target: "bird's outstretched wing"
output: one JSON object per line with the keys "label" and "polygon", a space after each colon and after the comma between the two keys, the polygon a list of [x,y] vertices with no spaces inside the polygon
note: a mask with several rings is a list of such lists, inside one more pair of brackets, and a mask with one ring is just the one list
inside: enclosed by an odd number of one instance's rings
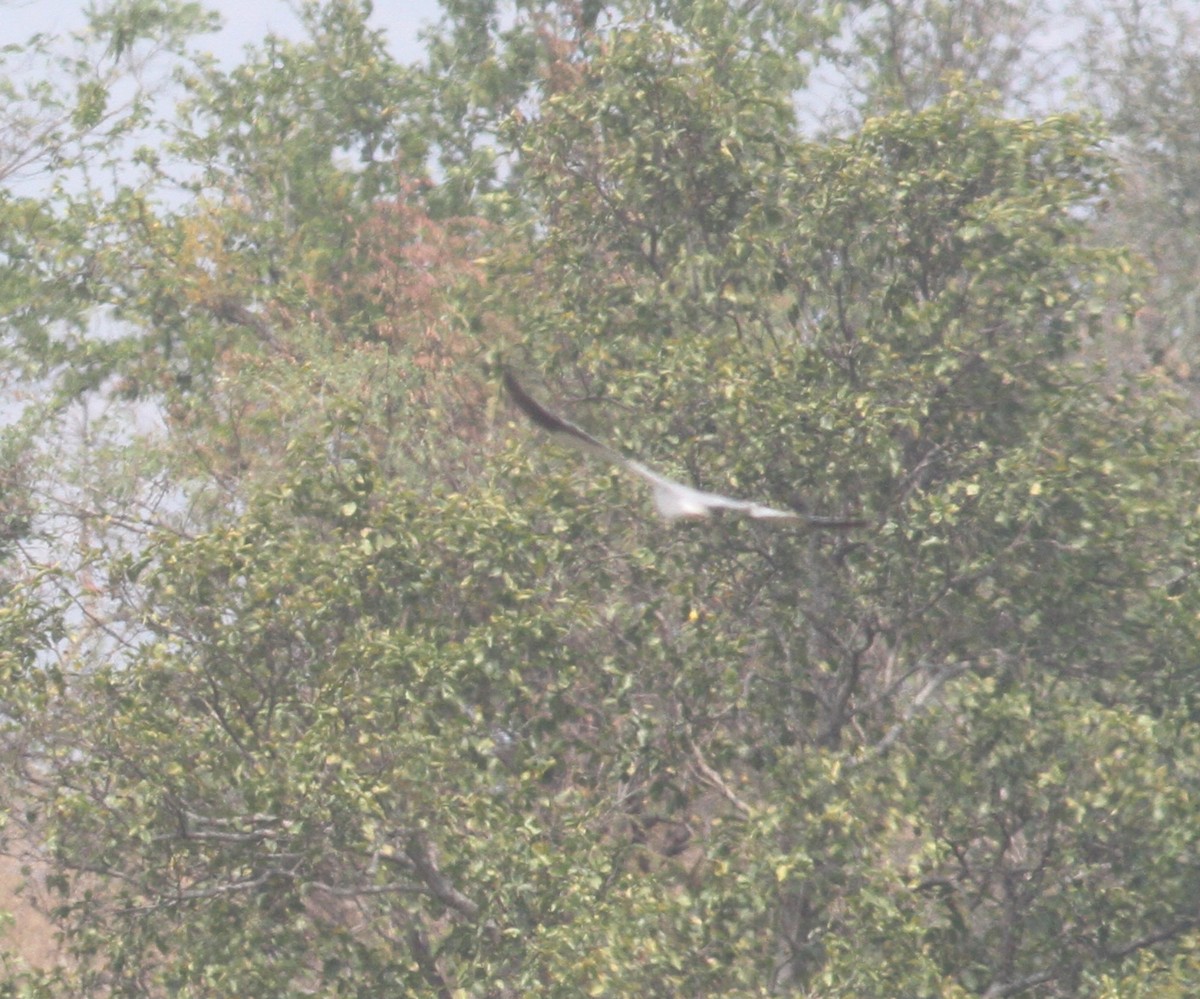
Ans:
{"label": "bird's outstretched wing", "polygon": [[549,411],[529,395],[509,370],[504,369],[503,378],[506,389],[520,410],[536,425],[547,431],[567,438],[591,452],[629,468],[630,462],[620,453],[605,445],[573,423]]}
{"label": "bird's outstretched wing", "polygon": [[699,490],[663,476],[640,462],[629,458],[598,440],[576,425],[552,412],[530,396],[511,372],[505,369],[503,375],[505,387],[518,408],[537,426],[594,454],[613,462],[650,485],[658,512],[669,521],[710,517],[716,511],[731,510],[753,518],[782,522],[799,522],[822,527],[839,528],[861,526],[865,521],[817,517]]}

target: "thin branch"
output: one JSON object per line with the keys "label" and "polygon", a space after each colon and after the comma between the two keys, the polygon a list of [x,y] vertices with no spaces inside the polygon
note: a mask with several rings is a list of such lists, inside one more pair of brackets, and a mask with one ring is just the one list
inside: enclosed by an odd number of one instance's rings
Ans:
{"label": "thin branch", "polygon": [[[203,901],[234,894],[250,892],[262,887],[275,878],[293,878],[293,873],[280,869],[272,868],[255,877],[205,888],[184,889],[161,897],[155,901],[140,905],[124,907],[116,911],[120,914],[128,914],[152,912],[186,901]],[[118,876],[117,871],[102,872],[111,877]],[[121,875],[130,882],[134,879]]]}
{"label": "thin branch", "polygon": [[1055,970],[1046,969],[1008,982],[992,984],[982,995],[982,999],[1002,999],[1019,993],[1033,987],[1055,979],[1059,973]]}
{"label": "thin branch", "polygon": [[903,714],[902,718],[891,726],[886,734],[859,757],[846,760],[844,766],[851,768],[858,766],[887,752],[898,739],[909,722],[944,685],[949,680],[969,670],[971,665],[965,661],[940,668],[918,693]]}
{"label": "thin branch", "polygon": [[340,887],[317,881],[310,881],[305,883],[305,888],[312,891],[318,891],[339,898],[356,898],[365,896],[380,895],[413,894],[421,890],[408,883],[394,882],[381,885]]}
{"label": "thin branch", "polygon": [[719,791],[734,808],[742,818],[749,819],[753,811],[725,782],[721,777],[707,762],[697,744],[689,737],[689,741],[693,758],[693,764],[701,778],[712,787]]}
{"label": "thin branch", "polygon": [[1122,959],[1135,952],[1165,941],[1194,928],[1200,924],[1200,920],[1194,919],[1184,919],[1162,929],[1153,932],[1135,940],[1116,950],[1109,952],[1109,956],[1116,959]]}
{"label": "thin branch", "polygon": [[475,919],[480,914],[480,906],[457,889],[437,866],[433,858],[427,836],[421,831],[415,831],[410,835],[405,851],[407,855],[412,861],[417,872],[435,898],[469,918]]}

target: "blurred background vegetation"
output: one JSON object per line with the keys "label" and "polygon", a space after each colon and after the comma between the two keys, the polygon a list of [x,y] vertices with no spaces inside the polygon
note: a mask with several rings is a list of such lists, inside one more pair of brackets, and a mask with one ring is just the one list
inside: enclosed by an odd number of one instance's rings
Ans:
{"label": "blurred background vegetation", "polygon": [[[461,996],[1180,997],[1200,993],[1200,615],[1197,438],[1200,254],[1200,23],[1185,0],[1061,7],[1051,0],[751,0],[444,0],[419,65],[397,63],[366,2],[304,3],[302,39],[266,38],[230,68],[205,54],[213,18],[193,2],[123,0],[93,9],[87,33],[7,46],[0,71],[0,352],[6,401],[0,449],[0,768],[10,925],[0,975],[2,996]],[[498,391],[501,360],[571,419],[695,486],[869,523],[852,531],[816,532],[731,520],[667,527],[634,483],[546,442]]]}

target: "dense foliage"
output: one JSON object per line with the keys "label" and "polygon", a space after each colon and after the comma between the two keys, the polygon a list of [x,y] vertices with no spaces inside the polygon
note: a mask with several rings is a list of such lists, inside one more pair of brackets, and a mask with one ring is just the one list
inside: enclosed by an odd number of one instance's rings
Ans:
{"label": "dense foliage", "polygon": [[[46,193],[0,195],[7,273],[0,291],[10,384],[33,398],[4,441],[0,658],[7,849],[30,865],[30,895],[61,934],[60,960],[41,968],[9,960],[0,987],[9,996],[535,995],[1180,996],[1199,987],[1200,703],[1196,436],[1161,367],[1095,364],[1107,346],[1131,340],[1150,268],[1103,224],[1122,187],[1101,121],[1082,112],[1020,117],[948,65],[918,101],[887,97],[845,135],[813,137],[796,123],[808,67],[835,37],[841,14],[786,2],[567,4],[448,1],[424,68],[398,66],[357,2],[306,5],[307,41],[269,40],[229,71],[194,53],[187,39],[206,22],[189,3],[120,3],[95,21],[109,60],[142,78],[159,64],[173,68],[173,89],[138,91],[125,111],[102,114],[111,80],[29,94],[31,117],[79,99],[60,144],[37,153],[63,178]],[[856,530],[814,531],[731,520],[664,526],[635,482],[539,438],[498,392],[504,362],[582,425],[697,486],[867,522]]]}

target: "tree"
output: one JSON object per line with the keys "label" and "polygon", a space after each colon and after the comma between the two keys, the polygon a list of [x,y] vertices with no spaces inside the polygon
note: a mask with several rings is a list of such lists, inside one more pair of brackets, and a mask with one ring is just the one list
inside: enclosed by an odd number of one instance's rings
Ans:
{"label": "tree", "polygon": [[1173,3],[1135,4],[1125,11],[1096,11],[1085,39],[1083,55],[1091,97],[1110,120],[1126,183],[1102,226],[1111,239],[1132,243],[1144,257],[1151,275],[1145,303],[1137,318],[1136,340],[1126,335],[1112,351],[1124,364],[1151,364],[1195,395],[1191,382],[1196,361],[1197,298],[1195,278],[1200,261],[1192,234],[1197,210],[1195,194],[1200,153],[1191,130],[1181,127],[1200,102],[1200,56],[1195,45],[1195,13]]}
{"label": "tree", "polygon": [[[876,116],[840,140],[805,140],[794,120],[795,64],[820,33],[789,4],[629,5],[619,23],[577,24],[558,6],[505,37],[556,54],[568,27],[582,39],[570,56],[513,69],[458,134],[366,29],[362,6],[311,7],[309,43],[270,46],[230,73],[196,72],[172,145],[200,180],[182,206],[117,192],[100,272],[127,328],[96,356],[103,389],[161,407],[160,438],[112,442],[88,502],[95,543],[92,642],[71,644],[52,629],[9,669],[11,786],[34,858],[45,869],[70,962],[7,984],[39,995],[764,995],[1072,995],[1148,987],[1184,995],[1197,982],[1194,867],[1197,728],[1194,433],[1175,402],[1150,383],[1117,382],[1078,363],[1078,342],[1136,296],[1128,254],[1090,239],[1089,212],[1115,182],[1099,129],[1080,116],[1010,119],[972,90],[953,90],[923,110]],[[584,425],[697,486],[871,522],[858,532],[803,532],[733,522],[671,530],[645,515],[626,479],[540,447],[499,399],[496,354]],[[411,164],[435,124],[461,156],[440,189]],[[473,173],[470,154],[493,136],[513,164],[508,175]],[[7,620],[18,638],[48,605],[25,587]],[[126,471],[170,497],[146,519]],[[510,100],[537,78],[542,90],[514,116]],[[447,8],[453,28],[480,8]]]}
{"label": "tree", "polygon": [[1020,107],[1035,104],[1042,113],[1049,109],[1040,102],[1039,90],[1060,81],[1062,56],[1040,45],[1040,36],[1060,26],[1069,14],[1064,5],[1030,0],[1007,0],[1001,3],[948,3],[941,0],[887,0],[881,3],[852,4],[858,16],[850,19],[842,38],[829,46],[833,63],[842,69],[860,116],[893,109],[917,110],[931,106],[968,81],[991,89]]}
{"label": "tree", "polygon": [[[828,561],[762,548],[758,585],[741,576],[737,590],[762,598],[773,589],[792,617],[746,642],[759,649],[773,637],[773,654],[732,678],[726,700],[757,720],[752,735],[729,736],[726,760],[757,757],[764,742],[795,746],[758,800],[777,802],[814,748],[851,739],[870,757],[903,741],[907,716],[931,700],[955,714],[947,683],[960,690],[1025,661],[1047,677],[1083,673],[1078,683],[1104,704],[1103,686],[1142,660],[1146,639],[1136,621],[1155,617],[1139,599],[1121,612],[1093,591],[1103,563],[1152,604],[1167,599],[1159,582],[1188,573],[1190,540],[1160,564],[1145,559],[1116,570],[1142,530],[1173,536],[1187,524],[1165,507],[1159,529],[1146,524],[1162,458],[1119,472],[1137,511],[1098,506],[1116,427],[1132,415],[1119,397],[1097,407],[1094,386],[1069,369],[1074,336],[1101,318],[1100,301],[1080,290],[1111,288],[1130,267],[1122,258],[1086,248],[1064,207],[1100,195],[1107,172],[1082,122],[1004,123],[954,101],[923,116],[872,121],[852,143],[784,158],[794,171],[790,199],[737,213],[739,226],[708,239],[703,193],[733,185],[701,185],[692,200],[659,190],[624,211],[612,210],[604,192],[633,192],[656,175],[639,164],[688,161],[684,155],[649,155],[633,133],[603,128],[614,97],[593,85],[565,113],[570,121],[596,122],[593,145],[543,156],[561,227],[548,238],[556,288],[546,328],[564,325],[553,313],[560,300],[606,324],[578,362],[565,342],[557,352],[587,386],[595,364],[618,363],[629,381],[655,383],[662,413],[679,414],[655,433],[694,439],[701,468],[734,454],[747,479],[815,483],[820,506],[856,495],[883,516],[884,540],[831,548]],[[948,957],[962,985],[997,995],[1027,978],[1069,989],[1073,972],[1048,953],[996,950],[993,939],[963,919],[957,929],[995,958],[979,971]],[[813,878],[781,911],[790,912],[788,975],[806,974],[829,915],[812,898],[847,900]],[[930,799],[898,800],[867,777],[860,778],[879,800],[849,814],[916,815],[939,827]],[[780,442],[695,438],[699,410],[714,427],[774,427]],[[852,932],[839,974],[823,979],[861,993],[864,939]],[[921,885],[945,884],[975,900],[994,893],[973,864],[946,881],[933,874]],[[1045,893],[1057,895],[1092,848],[1080,843]],[[960,841],[934,833],[928,847],[963,857],[977,830]],[[1036,822],[1060,846],[1062,822],[1043,807]],[[538,123],[535,148],[577,134]],[[738,603],[731,616],[742,622],[769,619],[763,607]],[[604,175],[588,159],[591,150],[621,150]],[[1174,687],[1151,711],[1175,710],[1184,691]],[[802,796],[791,826],[804,829],[812,800]],[[1012,850],[1011,831],[988,859],[1001,864]],[[1103,896],[1106,864],[1082,892]],[[822,432],[839,443],[834,460],[815,443]],[[559,244],[591,254],[586,261],[553,254]],[[596,280],[602,261],[622,275],[620,282]],[[1010,924],[1007,939],[1048,936]],[[1071,717],[1082,733],[1094,722],[1078,707]],[[958,760],[974,738],[965,731],[951,752]],[[1119,543],[1105,536],[1115,523],[1131,527]],[[715,698],[708,675],[697,683],[706,704]],[[685,148],[704,148],[700,139],[679,127]],[[639,332],[625,337],[613,317],[626,317]],[[998,826],[1027,823],[1004,808]],[[881,912],[867,909],[861,927],[868,931]],[[1184,932],[1187,920],[1146,933]],[[698,289],[686,300],[671,294],[672,287]],[[722,325],[738,335],[698,335]],[[788,187],[751,185],[758,196]],[[763,232],[761,218],[789,220]],[[1059,911],[1044,924],[1069,925]],[[1008,911],[1033,910],[1028,897]]]}

